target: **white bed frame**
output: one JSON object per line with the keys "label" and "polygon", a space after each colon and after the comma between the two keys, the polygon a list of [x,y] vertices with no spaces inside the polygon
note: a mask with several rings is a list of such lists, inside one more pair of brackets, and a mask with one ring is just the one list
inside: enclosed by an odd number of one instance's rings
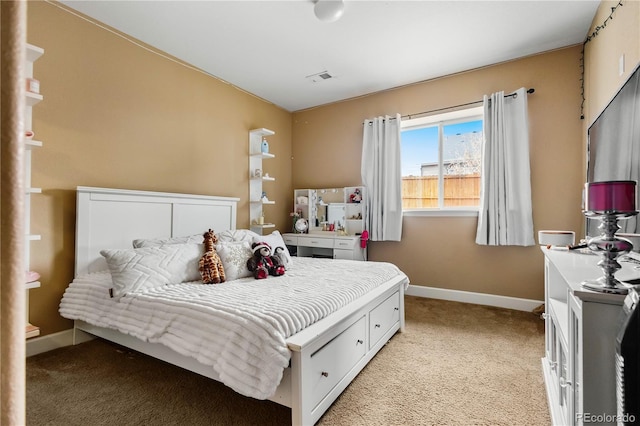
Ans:
{"label": "white bed frame", "polygon": [[[287,339],[287,345],[291,352],[291,361],[277,390],[270,400],[292,408],[292,425],[311,425],[315,423],[355,377],[397,331],[404,331],[404,283],[399,277],[383,285],[338,311]],[[218,232],[236,227],[237,198],[128,190],[87,187],[77,187],[76,270],[76,275],[107,269],[99,251],[108,248],[131,248],[133,239],[193,235],[211,228]],[[213,379],[220,380],[212,367],[200,363],[190,357],[183,356],[160,344],[148,343],[111,329],[97,327],[82,321],[74,321],[74,344],[77,331],[85,332],[111,341]]]}

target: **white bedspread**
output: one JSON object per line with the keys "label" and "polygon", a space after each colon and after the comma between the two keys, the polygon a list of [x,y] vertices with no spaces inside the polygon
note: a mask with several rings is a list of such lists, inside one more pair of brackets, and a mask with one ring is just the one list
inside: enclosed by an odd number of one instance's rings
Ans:
{"label": "white bedspread", "polygon": [[111,328],[146,341],[164,344],[180,354],[193,357],[202,363],[213,367],[222,382],[241,394],[259,399],[265,399],[273,395],[289,362],[290,356],[286,343],[287,338],[348,304],[372,289],[393,278],[402,277],[408,286],[408,279],[397,267],[389,263],[301,258],[294,258],[292,267],[282,276],[259,280],[245,278],[216,285],[204,285],[200,282],[169,285],[165,287],[127,295],[119,299],[109,298],[109,291],[112,286],[110,272],[100,272],[77,277],[67,288],[61,301],[59,311],[64,318],[82,320],[95,326]]}

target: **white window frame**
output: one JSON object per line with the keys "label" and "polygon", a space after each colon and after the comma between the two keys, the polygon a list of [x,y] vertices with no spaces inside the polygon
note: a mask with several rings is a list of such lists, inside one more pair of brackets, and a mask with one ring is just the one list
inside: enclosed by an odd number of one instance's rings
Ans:
{"label": "white window frame", "polygon": [[[483,106],[471,108],[417,118],[404,120],[401,121],[401,131],[430,126],[439,126],[438,155],[439,170],[438,178],[439,186],[438,191],[439,205],[443,205],[444,190],[443,167],[443,126],[462,122],[471,121],[479,119],[484,120],[483,113]],[[478,206],[456,207],[449,207],[403,209],[403,216],[415,217],[416,216],[452,216],[456,217],[473,216],[477,216],[479,210]]]}

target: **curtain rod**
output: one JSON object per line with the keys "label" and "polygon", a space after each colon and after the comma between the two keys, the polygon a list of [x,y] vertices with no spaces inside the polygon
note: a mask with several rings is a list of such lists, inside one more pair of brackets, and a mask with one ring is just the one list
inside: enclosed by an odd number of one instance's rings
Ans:
{"label": "curtain rod", "polygon": [[[477,104],[483,102],[483,100],[477,100],[477,101],[456,105],[437,109],[410,114],[401,116],[401,118],[410,118],[417,115],[421,115],[451,109]],[[516,97],[518,93],[513,93],[504,95],[505,98],[510,97]],[[535,93],[535,88],[529,88],[526,92],[529,94]]]}

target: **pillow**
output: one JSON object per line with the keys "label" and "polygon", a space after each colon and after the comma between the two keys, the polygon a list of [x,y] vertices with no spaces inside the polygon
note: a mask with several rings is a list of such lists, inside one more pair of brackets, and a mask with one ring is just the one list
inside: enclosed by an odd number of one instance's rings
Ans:
{"label": "pillow", "polygon": [[107,249],[99,252],[105,258],[112,276],[114,287],[114,296],[121,296],[130,292],[142,291],[170,284],[200,280],[199,265],[199,260],[204,253],[204,244],[171,244],[158,247],[148,247],[132,249]]}
{"label": "pillow", "polygon": [[180,237],[154,238],[156,239],[137,239],[133,240],[133,248],[151,247],[155,247],[167,245],[172,244],[187,244],[194,243],[198,244],[203,243],[204,237],[203,239],[204,230],[202,234],[197,234],[188,236]]}
{"label": "pillow", "polygon": [[254,237],[259,237],[259,234],[247,229],[238,229],[234,230],[227,230],[220,232],[215,232],[219,242],[230,242],[245,241],[251,243]]}
{"label": "pillow", "polygon": [[285,269],[287,269],[291,266],[292,262],[291,256],[285,243],[279,231],[274,231],[268,235],[258,235],[254,237],[253,242],[266,242],[271,248],[273,254],[275,254],[276,247],[281,247],[285,250],[282,252],[284,256]]}
{"label": "pillow", "polygon": [[247,277],[252,275],[251,271],[248,269],[247,264],[248,259],[253,255],[251,248],[251,244],[247,241],[225,241],[223,242],[219,242],[216,246],[216,250],[222,262],[226,277],[226,281],[231,281],[240,278]]}

